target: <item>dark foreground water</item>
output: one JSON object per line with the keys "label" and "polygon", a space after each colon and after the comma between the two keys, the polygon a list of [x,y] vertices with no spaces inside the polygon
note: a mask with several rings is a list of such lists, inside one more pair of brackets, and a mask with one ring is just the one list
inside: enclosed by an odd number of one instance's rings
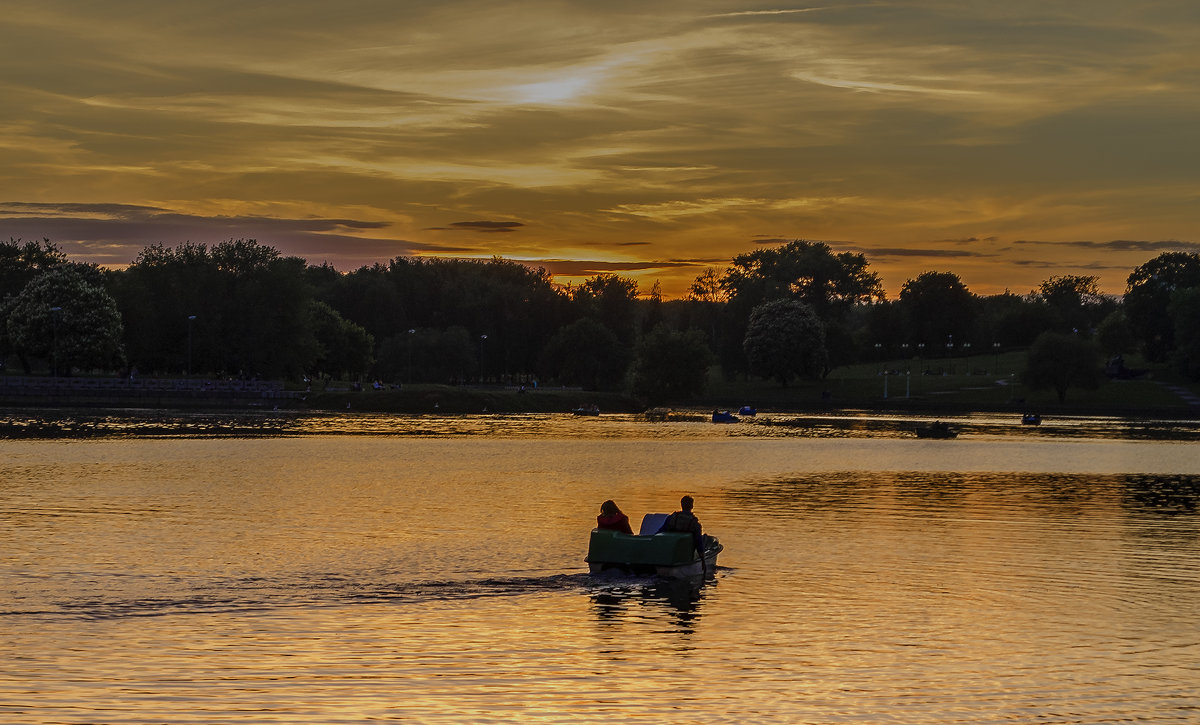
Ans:
{"label": "dark foreground water", "polygon": [[[94,413],[77,417],[8,415],[0,423],[0,557],[0,723],[670,722],[675,723],[1189,723],[1200,721],[1200,453],[1192,426],[1085,418],[1048,422],[1036,431],[987,415],[962,418],[957,441],[917,440],[905,419],[769,417],[733,428],[687,419],[655,424],[633,417],[532,416],[408,419],[383,416],[308,418],[132,417]],[[727,545],[716,578],[706,583],[590,577],[582,560],[597,506],[612,497],[633,517],[674,508],[681,493],[693,493],[703,525]]]}

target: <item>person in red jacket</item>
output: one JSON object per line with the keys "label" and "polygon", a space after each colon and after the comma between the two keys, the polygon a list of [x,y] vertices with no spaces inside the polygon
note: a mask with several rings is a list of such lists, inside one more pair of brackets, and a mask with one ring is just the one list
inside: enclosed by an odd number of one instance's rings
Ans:
{"label": "person in red jacket", "polygon": [[602,529],[613,530],[624,533],[629,534],[633,533],[627,516],[621,512],[613,500],[607,500],[600,506],[600,514],[597,518],[597,528]]}

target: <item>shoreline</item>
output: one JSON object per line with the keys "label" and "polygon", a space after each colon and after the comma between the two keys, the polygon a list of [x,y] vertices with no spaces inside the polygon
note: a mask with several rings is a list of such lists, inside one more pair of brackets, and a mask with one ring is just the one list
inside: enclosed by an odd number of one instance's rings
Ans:
{"label": "shoreline", "polygon": [[[203,394],[106,395],[67,393],[22,395],[0,394],[0,408],[14,410],[61,409],[95,409],[261,413],[278,412],[325,414],[343,412],[419,415],[427,414],[456,415],[540,413],[568,413],[579,407],[597,405],[602,413],[639,414],[678,410],[683,411],[736,410],[743,404],[724,397],[710,397],[653,406],[621,393],[552,389],[519,391],[505,388],[470,388],[446,386],[414,386],[410,389],[347,391],[308,393],[297,391],[267,396],[207,396]],[[997,403],[985,400],[931,400],[924,397],[892,400],[805,401],[797,400],[763,401],[756,407],[760,413],[831,415],[878,414],[909,414],[925,416],[945,416],[985,413],[1021,415],[1033,411],[1045,417],[1065,416],[1080,417],[1096,416],[1139,419],[1192,420],[1200,419],[1200,407],[1181,400],[1178,405],[1108,405],[1082,401],[1076,403],[1016,402]]]}

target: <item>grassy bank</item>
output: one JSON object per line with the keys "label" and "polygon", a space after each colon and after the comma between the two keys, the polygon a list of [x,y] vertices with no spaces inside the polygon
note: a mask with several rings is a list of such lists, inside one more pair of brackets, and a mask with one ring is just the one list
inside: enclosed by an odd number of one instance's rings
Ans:
{"label": "grassy bank", "polygon": [[[733,409],[747,404],[765,411],[906,411],[936,415],[976,411],[1035,412],[1044,415],[1110,415],[1188,419],[1200,418],[1200,405],[1183,397],[1188,394],[1200,397],[1200,385],[1180,379],[1167,366],[1151,367],[1147,375],[1136,380],[1103,382],[1097,390],[1069,389],[1066,402],[1060,404],[1052,391],[1031,391],[1019,381],[1025,353],[1015,352],[997,355],[981,355],[971,359],[885,360],[835,369],[825,380],[796,382],[784,388],[774,381],[755,379],[726,379],[714,368],[706,394],[687,401],[671,401],[666,407],[701,409]],[[7,407],[123,407],[169,409],[273,409],[374,412],[406,414],[559,413],[594,404],[604,413],[633,413],[645,410],[645,403],[623,393],[557,388],[526,389],[413,384],[397,389],[351,391],[347,382],[339,382],[331,390],[306,392],[294,384],[289,394],[270,399],[246,397],[224,398],[196,394],[187,396],[165,393],[127,398],[77,392],[48,395],[0,395],[0,405]],[[1129,363],[1143,368],[1144,363],[1134,360]]]}
{"label": "grassy bank", "polygon": [[903,410],[923,412],[1003,411],[1069,415],[1121,415],[1195,418],[1200,410],[1171,388],[1181,388],[1200,396],[1200,385],[1177,379],[1167,367],[1152,369],[1146,376],[1135,380],[1105,380],[1096,391],[1071,388],[1062,404],[1052,390],[1033,391],[1021,383],[1020,374],[1025,362],[1024,352],[981,356],[968,366],[964,359],[919,361],[895,360],[837,368],[824,380],[794,382],[786,388],[773,381],[713,378],[701,404],[711,407],[730,408],[748,404],[767,410]]}

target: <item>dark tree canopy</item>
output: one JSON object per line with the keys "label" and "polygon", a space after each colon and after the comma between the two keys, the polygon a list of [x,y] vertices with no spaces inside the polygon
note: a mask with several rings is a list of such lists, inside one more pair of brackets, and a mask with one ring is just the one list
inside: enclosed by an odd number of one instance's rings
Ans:
{"label": "dark tree canopy", "polygon": [[1025,381],[1033,389],[1054,389],[1060,403],[1064,402],[1069,388],[1095,389],[1099,385],[1101,378],[1100,357],[1098,348],[1095,343],[1078,335],[1045,332],[1035,340],[1028,353]]}
{"label": "dark tree canopy", "polygon": [[975,297],[955,274],[948,272],[936,272],[928,271],[904,283],[899,296],[899,302],[907,317],[909,328],[915,335],[917,343],[924,343],[934,349],[939,346],[954,344],[956,339],[959,344],[970,339],[976,315]]}
{"label": "dark tree canopy", "polygon": [[1169,252],[1160,255],[1133,270],[1127,280],[1127,287],[1124,297],[1125,312],[1133,328],[1142,341],[1147,358],[1156,361],[1164,360],[1173,348],[1175,340],[1174,327],[1168,309],[1175,291],[1200,286],[1200,253]]}
{"label": "dark tree canopy", "polygon": [[824,242],[796,240],[775,248],[761,249],[735,257],[722,279],[722,285],[734,300],[749,308],[773,299],[794,299],[808,304],[821,316],[834,304],[866,302],[883,299],[882,286],[877,274],[869,271],[865,255],[846,252],[836,253]]}
{"label": "dark tree canopy", "polygon": [[123,363],[122,321],[114,300],[99,283],[100,273],[93,267],[65,262],[29,281],[18,295],[9,299],[3,308],[7,335],[12,345],[24,358],[35,357],[48,359],[51,373],[67,375],[75,369],[111,369]]}
{"label": "dark tree canopy", "polygon": [[146,372],[178,372],[185,369],[190,346],[193,369],[203,372],[242,376],[293,377],[310,368],[319,353],[310,320],[311,289],[304,274],[305,260],[283,256],[276,250],[252,240],[236,240],[209,246],[188,243],[171,249],[158,244],[145,249],[128,269],[114,281],[113,289],[126,324],[129,362]]}
{"label": "dark tree canopy", "polygon": [[590,390],[597,390],[615,387],[624,379],[630,360],[630,353],[613,332],[600,322],[589,317],[585,317],[562,328],[548,343],[543,353],[542,368],[544,377],[569,385],[578,385]]}
{"label": "dark tree canopy", "polygon": [[310,318],[317,345],[316,357],[311,367],[316,374],[327,374],[337,378],[345,376],[356,378],[368,372],[373,364],[374,339],[363,327],[347,320],[326,303],[313,299],[310,304]]}
{"label": "dark tree canopy", "polygon": [[808,304],[792,300],[774,300],[756,307],[751,314],[743,344],[751,372],[760,376],[774,379],[786,387],[793,378],[817,378],[825,372],[828,358],[825,342],[825,326]]}
{"label": "dark tree canopy", "polygon": [[632,376],[632,392],[653,404],[675,401],[685,401],[691,397],[704,391],[713,357],[701,332],[694,329],[679,331],[672,330],[663,324],[659,324],[643,337],[636,348]]}
{"label": "dark tree canopy", "polygon": [[41,244],[34,242],[25,242],[11,239],[7,242],[0,242],[0,301],[7,297],[19,294],[24,286],[40,273],[67,262],[67,256],[48,240],[44,240]]}
{"label": "dark tree canopy", "polygon": [[634,281],[614,274],[602,274],[587,279],[580,285],[572,289],[572,299],[583,314],[600,322],[615,335],[623,344],[632,345],[635,335],[635,324],[637,313],[638,284]]}
{"label": "dark tree canopy", "polygon": [[1169,312],[1174,324],[1174,338],[1176,346],[1172,356],[1175,365],[1181,373],[1193,380],[1200,380],[1200,287],[1190,287],[1175,292],[1170,303]]}

